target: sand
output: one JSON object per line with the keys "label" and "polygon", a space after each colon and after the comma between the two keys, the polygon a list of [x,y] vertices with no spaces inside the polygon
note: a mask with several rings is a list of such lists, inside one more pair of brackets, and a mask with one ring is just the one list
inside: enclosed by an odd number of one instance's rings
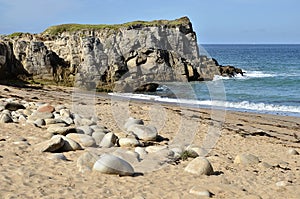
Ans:
{"label": "sand", "polygon": [[[55,160],[49,160],[49,153],[40,153],[33,149],[35,145],[49,138],[45,129],[26,124],[18,124],[14,123],[0,124],[0,198],[200,198],[190,190],[207,190],[211,193],[213,198],[300,198],[300,155],[290,155],[286,152],[292,148],[300,152],[300,119],[293,117],[225,111],[212,111],[208,109],[196,109],[164,104],[156,104],[137,101],[131,101],[126,107],[130,112],[130,116],[143,119],[146,124],[152,124],[157,127],[161,136],[176,144],[180,143],[192,144],[196,146],[207,146],[209,152],[206,156],[211,163],[217,174],[209,176],[198,176],[185,172],[184,169],[192,159],[181,161],[177,164],[168,164],[161,167],[155,167],[150,164],[142,169],[149,171],[134,177],[120,177],[116,175],[107,175],[96,172],[81,173],[76,166],[77,157],[88,150],[63,153],[69,161]],[[41,88],[22,88],[6,86],[0,86],[0,96],[4,97],[37,102],[46,102],[54,105],[63,104],[71,107],[73,102],[73,89],[48,86]],[[118,135],[123,134],[118,121],[119,116],[126,111],[121,108],[121,104],[106,95],[96,98],[94,106],[101,123]],[[237,155],[244,153],[253,154],[259,158],[260,164],[246,165],[235,164],[234,160]],[[208,133],[213,126],[213,133]],[[164,140],[161,145],[167,144]]]}

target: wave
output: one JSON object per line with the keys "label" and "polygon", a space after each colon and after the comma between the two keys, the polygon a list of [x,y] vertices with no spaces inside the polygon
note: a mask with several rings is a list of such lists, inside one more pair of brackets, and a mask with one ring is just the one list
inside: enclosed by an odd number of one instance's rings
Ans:
{"label": "wave", "polygon": [[[300,106],[292,106],[280,105],[260,103],[255,103],[247,101],[237,102],[220,101],[214,100],[215,101],[209,100],[199,100],[185,99],[181,99],[162,97],[154,95],[139,94],[125,93],[109,93],[109,95],[117,97],[142,100],[160,102],[170,103],[174,103],[182,105],[198,106],[216,108],[220,109],[221,108],[235,110],[249,111],[265,113],[286,113],[289,115],[300,115]],[[295,113],[293,114],[288,114],[290,113]]]}
{"label": "wave", "polygon": [[261,78],[274,77],[278,76],[277,74],[265,73],[261,71],[248,71],[242,70],[244,71],[244,75],[243,76],[240,74],[235,75],[237,76],[231,77],[226,77],[225,75],[225,77],[217,75],[216,74],[213,80],[214,80],[214,81],[222,79],[222,80],[233,79],[244,79],[257,78]]}

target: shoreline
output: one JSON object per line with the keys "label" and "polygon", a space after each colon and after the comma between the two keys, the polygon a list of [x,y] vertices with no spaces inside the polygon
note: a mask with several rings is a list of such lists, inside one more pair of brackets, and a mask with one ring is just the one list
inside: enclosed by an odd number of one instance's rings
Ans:
{"label": "shoreline", "polygon": [[[150,170],[137,177],[121,177],[114,175],[100,174],[96,172],[82,173],[77,168],[77,159],[87,151],[93,152],[99,150],[95,148],[87,148],[83,150],[63,153],[68,161],[49,159],[49,153],[38,153],[32,149],[39,143],[48,139],[45,129],[15,123],[1,124],[0,145],[2,149],[0,153],[0,169],[1,179],[0,198],[22,197],[27,198],[60,198],[100,198],[151,198],[193,198],[198,197],[190,190],[207,190],[213,194],[212,198],[299,198],[300,194],[300,167],[299,156],[288,155],[287,150],[292,149],[300,150],[299,140],[295,139],[300,133],[300,119],[296,117],[226,111],[223,121],[218,120],[218,110],[213,110],[216,117],[211,118],[212,110],[177,106],[170,104],[160,104],[142,101],[130,100],[128,107],[131,116],[142,119],[147,124],[155,124],[159,131],[159,135],[172,141],[182,133],[186,135],[190,132],[192,145],[202,146],[211,126],[220,125],[217,142],[211,144],[211,149],[206,156],[213,166],[218,175],[206,176],[197,176],[184,172],[184,168],[191,162],[191,158],[178,164],[170,164],[158,169],[144,168]],[[73,104],[73,89],[53,86],[46,86],[40,89],[28,88],[21,89],[14,87],[0,85],[0,94],[3,99],[11,98],[39,103],[48,103],[54,105],[65,105],[70,108]],[[119,115],[125,111],[121,107],[121,103],[115,103],[104,93],[103,96],[95,99],[95,107],[100,123],[119,136],[122,132],[112,110],[113,106]],[[234,163],[235,157],[240,154],[253,154],[259,158],[259,163],[251,165],[242,165]],[[159,146],[163,146],[165,142],[161,142]]]}

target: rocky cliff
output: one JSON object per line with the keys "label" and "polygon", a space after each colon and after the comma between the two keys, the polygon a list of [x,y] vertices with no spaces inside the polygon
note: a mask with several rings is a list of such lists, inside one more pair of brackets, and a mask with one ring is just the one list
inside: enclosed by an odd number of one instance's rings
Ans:
{"label": "rocky cliff", "polygon": [[[119,25],[91,25],[67,24],[50,27],[40,34],[32,34],[16,33],[2,39],[0,54],[0,71],[6,70],[11,74],[19,74],[20,70],[15,70],[16,66],[11,63],[18,63],[18,69],[24,68],[28,74],[32,74],[35,78],[48,79],[53,79],[57,81],[74,82],[80,86],[92,87],[97,86],[112,86],[117,82],[124,86],[136,87],[143,83],[169,81],[199,81],[207,79],[212,79],[215,74],[219,74],[220,70],[216,61],[210,58],[199,55],[196,35],[193,29],[190,20],[186,17],[171,21],[163,20],[158,20],[149,22],[139,21],[127,23]],[[6,48],[2,47],[5,42]],[[10,70],[7,66],[11,66]]]}

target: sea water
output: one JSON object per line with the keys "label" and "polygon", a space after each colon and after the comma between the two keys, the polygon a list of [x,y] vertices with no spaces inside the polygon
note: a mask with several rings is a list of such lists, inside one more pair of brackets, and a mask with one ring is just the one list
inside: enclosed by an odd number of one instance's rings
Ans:
{"label": "sea water", "polygon": [[204,82],[178,83],[167,83],[161,86],[154,95],[136,94],[123,94],[124,97],[163,102],[179,103],[191,106],[209,107],[248,112],[266,113],[283,115],[300,116],[300,45],[199,45],[200,54],[204,54],[214,58],[222,65],[231,65],[240,68],[245,72],[244,76],[239,75],[233,78],[216,76],[213,81]]}

